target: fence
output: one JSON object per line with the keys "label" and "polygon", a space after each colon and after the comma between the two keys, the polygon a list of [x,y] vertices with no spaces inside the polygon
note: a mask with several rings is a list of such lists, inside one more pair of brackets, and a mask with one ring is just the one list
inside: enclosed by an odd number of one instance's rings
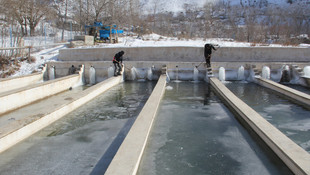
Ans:
{"label": "fence", "polygon": [[1,34],[0,39],[0,56],[5,57],[21,57],[28,56],[30,51],[31,52],[35,52],[44,49],[49,48],[55,44],[59,45],[58,43],[65,41],[71,41],[75,34],[76,35],[80,33],[78,32],[74,31],[65,31],[64,33],[64,37],[62,38],[60,33],[56,31],[52,33],[39,36],[23,37],[20,36],[18,32],[13,33],[12,34],[11,29],[9,33],[8,30],[4,30]]}
{"label": "fence", "polygon": [[43,48],[47,48],[54,47],[54,46],[66,44],[70,44],[70,42],[65,42],[61,43],[56,43],[47,45],[39,46],[41,45],[33,46],[15,47],[0,48],[0,56],[7,56],[12,58],[13,57],[28,57],[28,59],[30,58],[31,54],[31,52],[34,52],[42,49]]}

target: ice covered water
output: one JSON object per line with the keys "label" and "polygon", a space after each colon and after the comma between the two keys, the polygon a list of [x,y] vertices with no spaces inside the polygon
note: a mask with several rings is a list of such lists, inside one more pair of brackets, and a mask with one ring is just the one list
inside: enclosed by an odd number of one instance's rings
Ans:
{"label": "ice covered water", "polygon": [[225,84],[232,92],[251,107],[263,117],[276,127],[296,143],[302,147],[310,153],[310,117],[310,111],[292,102],[271,90],[252,83],[247,83],[245,84],[234,82],[235,83]]}
{"label": "ice covered water", "polygon": [[275,157],[272,154],[266,153],[266,149],[259,147],[257,143],[238,122],[233,115],[217,97],[213,93],[207,83],[201,82],[197,83],[185,82],[179,83],[168,83],[167,86],[172,87],[167,90],[159,108],[158,114],[156,118],[145,150],[139,167],[138,174],[142,175],[146,174],[151,175],[163,174],[167,175],[212,174],[250,174],[254,175],[269,174],[291,174],[289,170]]}
{"label": "ice covered water", "polygon": [[92,101],[86,104],[27,139],[8,150],[0,154],[0,175],[23,174],[29,175],[36,174],[64,174],[68,175],[83,174],[103,174],[134,121],[151,93],[156,83],[153,81],[145,82],[127,82],[116,86],[96,98]]}

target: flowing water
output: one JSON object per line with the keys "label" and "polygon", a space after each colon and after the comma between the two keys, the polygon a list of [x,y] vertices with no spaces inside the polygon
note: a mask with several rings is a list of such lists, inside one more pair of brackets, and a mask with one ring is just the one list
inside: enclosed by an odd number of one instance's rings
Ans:
{"label": "flowing water", "polygon": [[251,107],[263,117],[291,139],[303,148],[310,153],[310,111],[292,102],[286,98],[283,98],[283,95],[276,93],[271,90],[252,83],[242,83],[234,82],[225,84],[232,92]]}
{"label": "flowing water", "polygon": [[225,69],[224,67],[220,67],[219,70],[219,80],[221,81],[225,81],[226,80]]}
{"label": "flowing water", "polygon": [[168,83],[164,97],[162,101],[150,135],[149,140],[146,146],[138,172],[139,175],[189,175],[206,174],[210,175],[229,174],[244,175],[291,174],[287,167],[272,153],[265,146],[258,146],[262,143],[254,139],[242,125],[236,120],[234,116],[225,106],[213,93],[206,83],[202,82],[198,83],[184,82],[179,83]]}
{"label": "flowing water", "polygon": [[198,71],[197,67],[194,67],[193,76],[193,81],[197,82],[198,80],[199,71]]}
{"label": "flowing water", "polygon": [[237,74],[238,78],[237,76],[238,80],[242,81],[245,80],[245,74],[244,76],[245,71],[243,66],[240,66],[238,70],[238,76]]}
{"label": "flowing water", "polygon": [[49,77],[49,80],[51,80],[55,79],[55,67],[53,66],[51,67],[50,68],[48,73]]}
{"label": "flowing water", "polygon": [[96,72],[94,67],[92,65],[89,70],[89,84],[92,85],[96,84]]}
{"label": "flowing water", "polygon": [[262,70],[262,78],[269,79],[270,79],[270,68],[268,66],[264,66]]}
{"label": "flowing water", "polygon": [[305,66],[303,70],[304,72],[304,76],[310,78],[310,66]]}

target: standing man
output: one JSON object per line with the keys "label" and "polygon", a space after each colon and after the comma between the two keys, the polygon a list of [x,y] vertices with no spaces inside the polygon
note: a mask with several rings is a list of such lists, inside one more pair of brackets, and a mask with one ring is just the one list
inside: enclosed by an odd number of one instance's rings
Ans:
{"label": "standing man", "polygon": [[[113,63],[115,67],[114,72],[114,76],[121,75],[122,67],[121,68],[123,59],[124,51],[121,51],[116,54],[115,55],[113,61]],[[116,71],[118,67],[118,71],[116,73]]]}
{"label": "standing man", "polygon": [[216,51],[215,47],[211,44],[205,44],[204,49],[204,54],[207,66],[207,67],[211,67],[211,63],[210,63],[212,51],[212,49]]}

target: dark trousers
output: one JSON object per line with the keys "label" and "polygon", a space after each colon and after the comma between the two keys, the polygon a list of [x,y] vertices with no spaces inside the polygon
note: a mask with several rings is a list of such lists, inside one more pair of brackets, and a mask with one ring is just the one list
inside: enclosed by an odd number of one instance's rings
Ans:
{"label": "dark trousers", "polygon": [[211,57],[211,53],[209,56],[208,54],[205,58],[207,66],[207,67],[211,67],[211,61],[210,63]]}
{"label": "dark trousers", "polygon": [[114,75],[120,75],[120,73],[122,69],[119,63],[114,63],[115,68],[114,71]]}

